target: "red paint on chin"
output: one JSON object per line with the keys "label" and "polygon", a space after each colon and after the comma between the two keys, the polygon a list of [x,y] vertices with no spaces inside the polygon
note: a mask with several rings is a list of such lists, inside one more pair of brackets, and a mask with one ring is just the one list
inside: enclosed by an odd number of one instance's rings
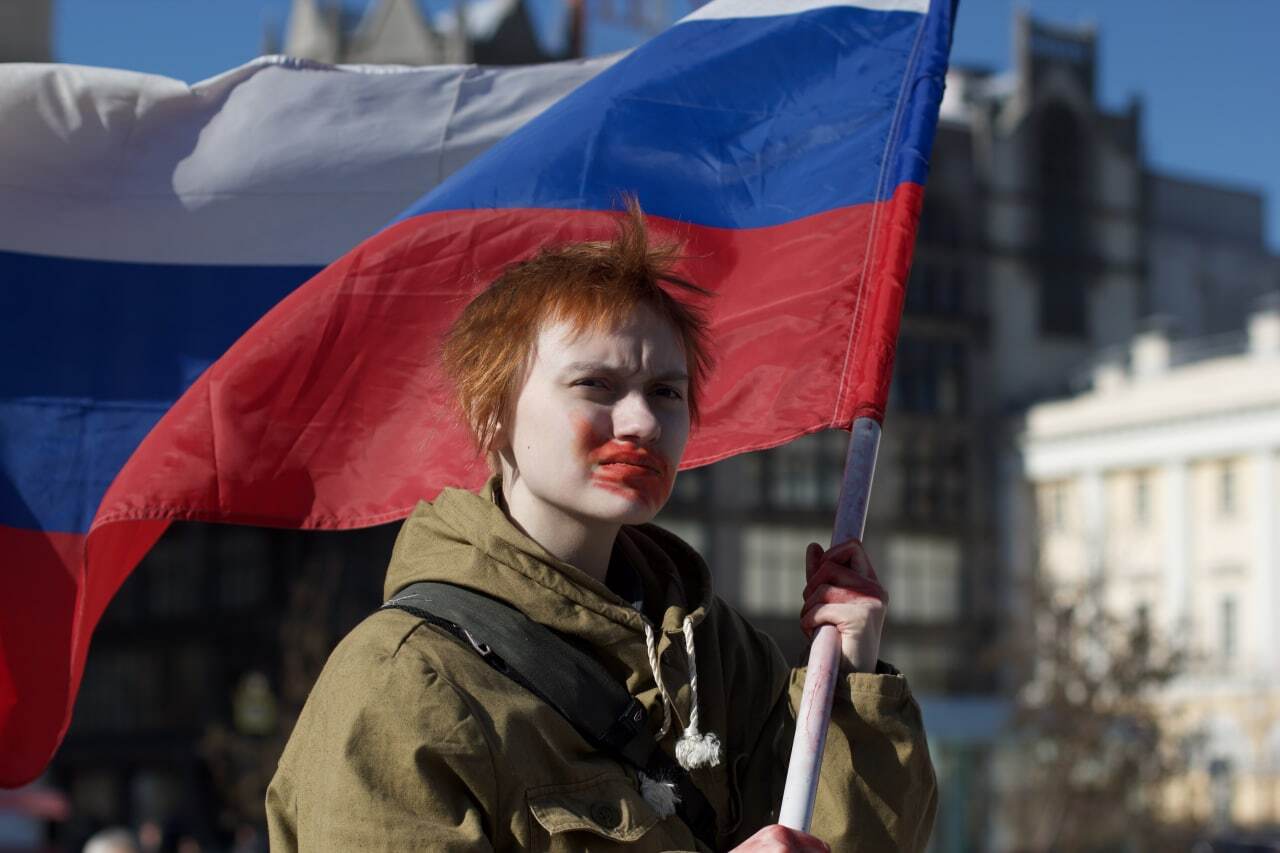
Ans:
{"label": "red paint on chin", "polygon": [[644,502],[648,507],[656,509],[662,506],[670,492],[673,478],[663,473],[623,463],[603,463],[593,471],[593,482],[601,488],[632,500],[638,499]]}
{"label": "red paint on chin", "polygon": [[675,473],[674,466],[659,452],[627,442],[606,439],[594,432],[586,421],[578,420],[575,424],[578,448],[592,472],[592,481],[596,486],[630,500],[638,500],[655,510],[664,504],[672,489]]}

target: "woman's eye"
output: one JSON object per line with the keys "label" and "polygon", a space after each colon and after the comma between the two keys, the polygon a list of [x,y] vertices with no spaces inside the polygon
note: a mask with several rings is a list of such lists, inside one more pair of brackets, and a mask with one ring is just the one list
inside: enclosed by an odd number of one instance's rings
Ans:
{"label": "woman's eye", "polygon": [[679,390],[670,386],[658,386],[654,392],[660,396],[675,400],[679,400],[683,399],[683,396]]}
{"label": "woman's eye", "polygon": [[605,380],[597,378],[583,378],[573,382],[573,387],[585,387],[592,388],[607,389],[608,386]]}

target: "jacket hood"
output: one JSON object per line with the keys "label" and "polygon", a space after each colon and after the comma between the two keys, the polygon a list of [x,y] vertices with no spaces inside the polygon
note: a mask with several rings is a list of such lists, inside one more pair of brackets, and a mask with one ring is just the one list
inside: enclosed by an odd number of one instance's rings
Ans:
{"label": "jacket hood", "polygon": [[[534,620],[564,634],[577,637],[598,648],[624,643],[632,646],[637,635],[643,637],[645,618],[601,582],[554,556],[512,523],[498,503],[499,481],[494,477],[479,494],[459,489],[444,489],[433,503],[421,502],[403,525],[394,548],[385,583],[384,596],[389,599],[409,584],[422,581],[444,582],[478,591],[516,607]],[[696,627],[711,605],[710,576],[703,559],[677,537],[653,525],[623,526],[615,544],[612,560],[626,560],[640,576],[645,592],[645,611],[657,618],[652,627],[663,634],[680,634],[686,615]]]}

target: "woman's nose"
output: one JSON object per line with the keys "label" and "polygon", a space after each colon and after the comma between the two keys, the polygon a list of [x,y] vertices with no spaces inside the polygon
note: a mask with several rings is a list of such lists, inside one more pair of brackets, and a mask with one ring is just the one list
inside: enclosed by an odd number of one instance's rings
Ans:
{"label": "woman's nose", "polygon": [[640,444],[648,444],[656,441],[661,433],[661,425],[644,394],[640,393],[632,393],[626,395],[615,404],[613,415],[615,438]]}

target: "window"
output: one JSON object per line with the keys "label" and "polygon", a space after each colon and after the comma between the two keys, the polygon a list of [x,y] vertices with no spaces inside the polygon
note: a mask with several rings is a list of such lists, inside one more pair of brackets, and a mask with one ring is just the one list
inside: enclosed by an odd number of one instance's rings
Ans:
{"label": "window", "polygon": [[1063,102],[1047,104],[1038,117],[1038,132],[1040,149],[1039,174],[1042,193],[1049,196],[1075,197],[1085,192],[1086,162],[1084,158],[1086,137],[1073,110]]}
{"label": "window", "polygon": [[168,672],[163,705],[168,724],[176,727],[193,724],[206,718],[223,698],[215,689],[217,673],[216,659],[219,651],[217,647],[197,642],[187,642],[170,649],[165,660]]}
{"label": "window", "polygon": [[943,195],[929,195],[926,199],[922,209],[918,227],[918,242],[925,247],[953,249],[962,245],[964,237],[964,232],[956,205],[951,204]]}
{"label": "window", "polygon": [[708,498],[707,477],[708,469],[701,468],[682,472],[677,475],[670,502],[683,505],[694,505]]}
{"label": "window", "polygon": [[1040,313],[1041,332],[1044,334],[1084,338],[1087,334],[1086,317],[1086,298],[1085,283],[1075,269],[1049,266],[1041,272]]}
{"label": "window", "polygon": [[960,265],[953,265],[940,285],[936,297],[936,303],[938,312],[945,315],[954,316],[961,316],[965,314],[965,310],[967,298],[967,279],[965,268]]}
{"label": "window", "polygon": [[145,619],[148,596],[146,572],[138,568],[127,577],[103,614],[102,625],[129,625]]}
{"label": "window", "polygon": [[850,435],[842,430],[829,430],[800,438],[769,453],[768,504],[774,507],[792,509],[828,509],[836,506],[842,481],[844,463]]}
{"label": "window", "polygon": [[961,521],[965,518],[969,503],[968,492],[970,486],[967,448],[963,441],[935,436],[904,434],[900,440],[899,461],[899,473],[901,477],[901,512],[909,520],[937,522]]}
{"label": "window", "polygon": [[1237,491],[1235,471],[1235,467],[1231,460],[1223,462],[1219,470],[1218,485],[1218,508],[1220,516],[1229,517],[1235,515],[1237,503]]}
{"label": "window", "polygon": [[1057,484],[1052,491],[1052,513],[1054,528],[1058,530],[1066,530],[1066,519],[1067,512],[1066,507],[1067,487],[1063,484]]}
{"label": "window", "polygon": [[762,451],[747,454],[737,457],[736,463],[728,463],[737,465],[741,479],[740,488],[743,493],[740,497],[745,498],[747,503],[759,505],[765,503],[768,461],[771,451]]}
{"label": "window", "polygon": [[959,542],[945,538],[920,536],[916,537],[895,537],[889,542],[888,563],[883,578],[890,595],[892,611],[898,619],[915,622],[943,622],[957,619],[960,613],[960,583],[961,547]]}
{"label": "window", "polygon": [[799,615],[805,581],[804,555],[806,546],[811,542],[817,542],[825,547],[831,537],[830,527],[797,528],[772,525],[759,525],[747,528],[743,540],[743,607],[750,615]]}
{"label": "window", "polygon": [[905,334],[900,339],[895,360],[893,387],[893,406],[900,410],[920,414],[963,414],[966,410],[967,351],[962,341],[924,338]]}
{"label": "window", "polygon": [[921,261],[913,264],[909,277],[904,300],[904,311],[908,314],[926,314],[930,312],[932,299],[933,275],[934,268],[931,264]]}
{"label": "window", "polygon": [[216,547],[219,594],[221,605],[224,609],[236,611],[253,609],[261,605],[269,594],[271,575],[270,532],[262,529],[229,527],[209,530]]}
{"label": "window", "polygon": [[138,648],[109,646],[96,652],[88,661],[77,701],[77,715],[82,730],[99,732],[120,731],[155,726],[162,718],[166,704],[162,686],[161,654]]}
{"label": "window", "polygon": [[932,379],[928,372],[928,367],[923,356],[923,345],[918,338],[905,334],[900,336],[895,355],[891,391],[891,405],[897,410],[915,413],[931,413],[936,410]]}
{"label": "window", "polygon": [[897,667],[917,691],[940,692],[945,691],[947,676],[956,669],[956,647],[945,643],[931,642],[916,637],[908,640],[892,639],[881,645],[881,659]]}
{"label": "window", "polygon": [[1221,827],[1230,826],[1232,821],[1232,805],[1234,797],[1234,768],[1231,758],[1215,757],[1209,763],[1209,779],[1214,825]]}
{"label": "window", "polygon": [[1043,515],[1044,525],[1049,531],[1062,532],[1067,528],[1067,483],[1047,483],[1042,487],[1040,508]]}
{"label": "window", "polygon": [[1088,188],[1088,164],[1086,160],[1086,136],[1071,109],[1063,104],[1052,104],[1043,110],[1038,120],[1040,202],[1039,211],[1041,269],[1040,306],[1040,331],[1045,334],[1079,337],[1087,336],[1087,260],[1091,254],[1086,199]]}
{"label": "window", "polygon": [[204,582],[204,574],[199,565],[189,562],[185,565],[176,564],[166,557],[163,562],[147,565],[150,597],[149,611],[157,617],[179,617],[197,613],[201,607]]}
{"label": "window", "polygon": [[1146,472],[1139,472],[1134,475],[1133,486],[1133,505],[1134,521],[1137,526],[1147,526],[1150,521],[1150,496],[1149,477]]}
{"label": "window", "polygon": [[700,522],[684,519],[662,517],[656,520],[657,525],[677,536],[706,559],[708,555],[706,549],[707,544],[706,527]]}
{"label": "window", "polygon": [[1235,659],[1237,652],[1237,617],[1237,607],[1235,597],[1227,596],[1222,599],[1220,606],[1220,643],[1222,659],[1226,662],[1230,662]]}
{"label": "window", "polygon": [[1138,650],[1150,649],[1152,641],[1152,633],[1151,610],[1149,603],[1141,601],[1135,606],[1133,623],[1130,627],[1130,641],[1134,648]]}
{"label": "window", "polygon": [[963,316],[966,297],[966,277],[964,267],[960,264],[931,261],[918,261],[912,268],[906,291],[904,307],[906,313],[913,315],[950,317]]}

